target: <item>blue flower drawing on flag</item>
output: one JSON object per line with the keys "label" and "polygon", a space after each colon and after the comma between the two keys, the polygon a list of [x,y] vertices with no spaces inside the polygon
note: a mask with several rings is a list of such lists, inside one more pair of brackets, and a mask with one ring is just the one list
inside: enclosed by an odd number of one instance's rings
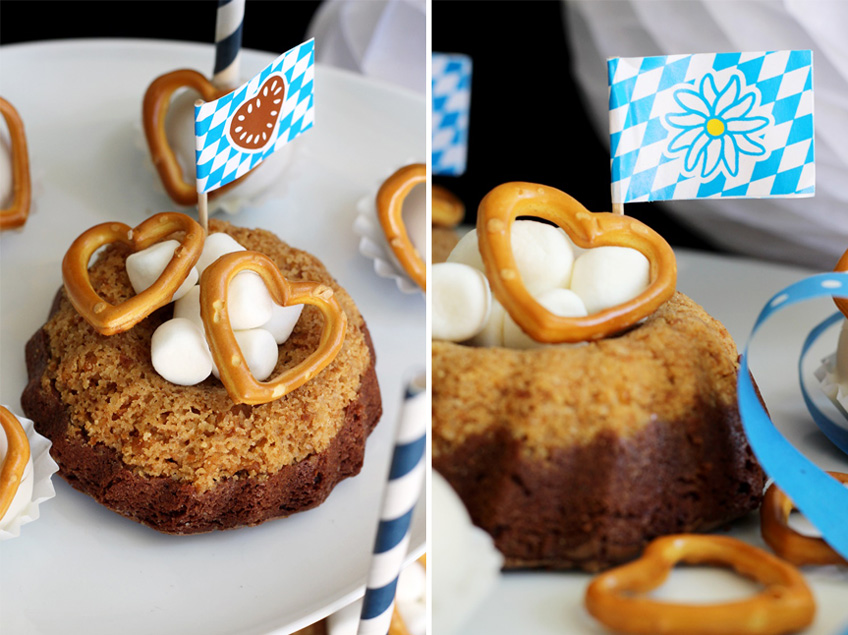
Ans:
{"label": "blue flower drawing on flag", "polygon": [[747,89],[741,74],[733,74],[721,89],[717,89],[715,76],[710,73],[704,76],[697,90],[690,86],[673,91],[673,99],[683,111],[667,114],[663,121],[673,134],[677,134],[668,145],[667,152],[674,154],[684,153],[684,171],[693,174],[701,165],[701,178],[708,178],[718,170],[723,170],[730,176],[735,177],[739,172],[739,164],[742,154],[765,158],[767,150],[762,141],[766,127],[772,124],[772,119],[759,113],[759,92],[754,88]]}

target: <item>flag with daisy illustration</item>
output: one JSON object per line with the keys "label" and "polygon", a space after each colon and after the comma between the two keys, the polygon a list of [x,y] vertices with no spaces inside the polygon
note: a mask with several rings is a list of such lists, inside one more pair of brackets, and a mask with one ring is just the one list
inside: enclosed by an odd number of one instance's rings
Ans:
{"label": "flag with daisy illustration", "polygon": [[615,204],[642,201],[719,197],[736,198],[794,197],[813,196],[815,187],[812,51],[775,51],[767,52],[694,54],[633,58],[615,58],[608,61],[612,199]]}

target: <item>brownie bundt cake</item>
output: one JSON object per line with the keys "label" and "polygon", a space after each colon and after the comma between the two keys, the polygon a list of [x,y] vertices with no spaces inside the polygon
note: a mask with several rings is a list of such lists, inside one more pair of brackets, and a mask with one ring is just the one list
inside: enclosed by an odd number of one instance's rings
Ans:
{"label": "brownie bundt cake", "polygon": [[468,346],[444,341],[433,341],[433,466],[451,483],[467,506],[475,524],[490,532],[510,567],[578,568],[595,571],[636,556],[651,539],[663,534],[708,530],[759,507],[765,478],[745,438],[736,401],[737,352],[724,326],[679,292],[643,323],[621,336],[572,347],[559,346],[528,350]]}
{"label": "brownie bundt cake", "polygon": [[433,265],[432,424],[432,466],[445,477],[466,505],[474,523],[491,534],[508,567],[580,568],[595,571],[636,556],[651,539],[664,534],[708,530],[759,507],[765,479],[742,430],[736,395],[738,354],[726,329],[690,299],[675,290],[676,264],[672,250],[657,233],[634,219],[609,213],[594,214],[563,192],[538,184],[512,183],[497,187],[481,201],[476,229],[463,237],[445,264]]}
{"label": "brownie bundt cake", "polygon": [[[251,525],[307,509],[322,503],[339,481],[360,472],[366,439],[381,416],[381,403],[375,370],[375,356],[368,329],[354,302],[313,255],[292,248],[267,231],[238,228],[227,223],[211,221],[210,232],[224,231],[245,247],[271,257],[286,278],[317,281],[331,287],[348,320],[342,349],[326,368],[307,383],[278,400],[255,406],[234,403],[221,383],[212,377],[194,386],[173,385],[156,373],[151,362],[151,334],[173,313],[172,305],[163,307],[127,331],[106,337],[96,332],[72,307],[63,288],[57,295],[47,322],[25,346],[29,380],[22,397],[23,409],[39,431],[53,441],[53,455],[68,483],[120,514],[166,533],[187,534]],[[134,294],[124,266],[129,249],[117,243],[106,248],[89,270],[93,286],[108,302],[119,302]],[[314,307],[306,306],[289,339],[280,346],[276,372],[306,358],[317,346],[324,319]]]}

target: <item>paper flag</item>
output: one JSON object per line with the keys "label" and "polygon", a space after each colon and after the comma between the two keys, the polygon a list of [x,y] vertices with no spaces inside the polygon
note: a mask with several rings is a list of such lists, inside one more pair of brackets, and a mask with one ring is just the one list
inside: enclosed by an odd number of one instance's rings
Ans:
{"label": "paper flag", "polygon": [[433,174],[460,176],[466,171],[470,103],[472,62],[470,58],[465,55],[432,53],[432,166]]}
{"label": "paper flag", "polygon": [[219,99],[195,107],[196,160],[197,164],[197,192],[202,193],[214,190],[244,175],[277,150],[312,127],[314,123],[314,40],[310,40],[281,55],[245,84]]}
{"label": "paper flag", "polygon": [[717,197],[788,197],[813,196],[815,184],[812,51],[777,51],[768,52],[677,55],[637,58],[615,58],[608,61],[612,194],[612,203]]}

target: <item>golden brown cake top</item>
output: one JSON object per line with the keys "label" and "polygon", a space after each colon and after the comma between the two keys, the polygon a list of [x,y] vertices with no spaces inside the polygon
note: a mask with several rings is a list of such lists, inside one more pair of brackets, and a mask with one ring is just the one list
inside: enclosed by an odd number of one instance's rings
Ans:
{"label": "golden brown cake top", "polygon": [[[201,492],[223,479],[267,475],[327,448],[344,420],[344,410],[357,396],[361,377],[371,362],[361,315],[352,300],[314,256],[286,245],[269,231],[239,228],[213,219],[209,232],[225,231],[246,248],[269,255],[288,279],[319,281],[331,287],[349,319],[344,344],[338,356],[318,376],[280,400],[257,406],[235,405],[220,382],[212,377],[194,387],[170,384],[153,370],[150,357],[150,338],[156,327],[172,315],[172,307],[164,307],[128,331],[107,337],[96,333],[77,313],[63,295],[58,312],[44,325],[50,342],[50,363],[42,381],[47,390],[51,380],[69,409],[72,435],[84,435],[92,444],[101,443],[118,451],[126,464],[146,476],[165,476],[191,482]],[[119,244],[108,247],[91,267],[91,282],[109,303],[121,301],[133,293],[124,265],[128,250]],[[274,377],[282,368],[299,363],[317,347],[323,319],[316,308],[306,306],[289,340],[282,345]]]}
{"label": "golden brown cake top", "polygon": [[625,437],[658,419],[672,422],[683,420],[711,400],[709,405],[724,406],[735,404],[737,356],[734,342],[721,324],[683,294],[677,293],[641,324],[623,335],[574,346],[557,346],[528,350],[467,346],[441,341],[433,341],[433,410],[434,456],[438,456],[440,443],[459,445],[472,436],[491,434],[504,427],[512,437],[522,439],[525,452],[544,459],[552,448],[586,444],[603,431]]}

